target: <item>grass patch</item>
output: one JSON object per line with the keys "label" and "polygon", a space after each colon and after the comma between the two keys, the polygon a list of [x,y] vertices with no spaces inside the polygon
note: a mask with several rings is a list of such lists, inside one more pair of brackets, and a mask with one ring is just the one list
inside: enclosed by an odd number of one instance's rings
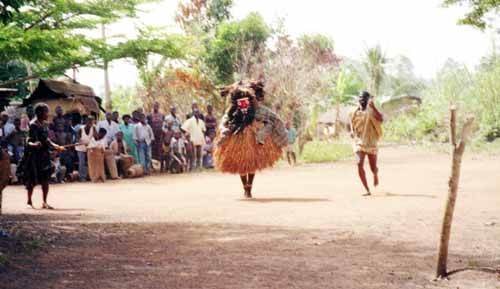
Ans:
{"label": "grass patch", "polygon": [[303,152],[300,158],[301,162],[308,163],[315,163],[330,162],[349,159],[353,156],[353,152],[351,144],[323,141],[313,141],[306,144]]}

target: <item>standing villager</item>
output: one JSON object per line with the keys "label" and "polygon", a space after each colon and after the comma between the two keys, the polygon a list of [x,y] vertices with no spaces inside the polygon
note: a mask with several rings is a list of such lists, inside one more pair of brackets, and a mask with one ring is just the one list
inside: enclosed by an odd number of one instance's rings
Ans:
{"label": "standing villager", "polygon": [[230,95],[231,101],[231,106],[221,122],[221,132],[217,140],[218,144],[214,156],[216,168],[222,172],[240,175],[244,190],[244,195],[248,198],[252,198],[252,189],[255,173],[264,169],[271,167],[282,157],[283,149],[287,144],[287,134],[283,122],[268,108],[261,104],[257,99],[264,99],[264,86],[262,82],[252,82],[246,85],[241,82],[222,89],[222,96]]}
{"label": "standing villager", "polygon": [[153,111],[150,116],[151,123],[149,123],[153,131],[154,136],[154,140],[152,144],[151,143],[152,149],[152,159],[156,160],[161,161],[163,153],[162,151],[163,147],[163,127],[165,116],[159,110],[161,105],[156,101],[153,106]]}
{"label": "standing villager", "polygon": [[206,127],[206,134],[207,138],[211,133],[216,133],[218,121],[213,112],[213,110],[214,110],[212,105],[207,105],[207,113],[204,119]]}
{"label": "standing villager", "polygon": [[170,114],[165,118],[164,125],[164,130],[166,129],[168,122],[172,122],[172,128],[175,132],[176,131],[180,129],[182,124],[181,120],[177,115],[177,110],[175,106],[172,106],[170,109]]}
{"label": "standing villager", "polygon": [[206,128],[205,123],[202,118],[202,114],[196,108],[193,112],[193,116],[187,120],[182,126],[182,130],[188,133],[193,144],[194,148],[194,158],[195,162],[194,164],[194,168],[201,168],[202,154],[202,148],[205,143],[205,134]]}
{"label": "standing villager", "polygon": [[171,141],[174,136],[175,132],[173,128],[173,121],[168,120],[166,124],[166,127],[164,127],[163,144],[163,158],[162,158],[160,171],[162,172],[166,170],[168,171],[170,167],[171,157],[170,158]]}
{"label": "standing villager", "polygon": [[107,133],[105,137],[108,147],[110,144],[115,138],[117,132],[120,131],[118,123],[116,123],[113,119],[113,115],[111,112],[107,112],[105,116],[106,116],[106,119],[99,122],[98,121],[97,127],[97,131],[104,129],[108,132]]}
{"label": "standing villager", "polygon": [[77,153],[78,161],[78,169],[80,181],[87,181],[88,177],[87,158],[87,149],[90,142],[97,134],[94,124],[94,119],[91,115],[84,119],[84,126],[80,127],[80,128],[77,134],[78,146],[74,147]]}
{"label": "standing villager", "polygon": [[297,161],[296,157],[295,148],[295,144],[297,137],[297,132],[293,126],[292,127],[291,122],[287,122],[286,125],[287,133],[288,137],[287,154],[287,158],[289,165],[295,165]]}
{"label": "standing villager", "polygon": [[371,192],[366,178],[366,174],[364,168],[364,161],[367,155],[368,157],[370,168],[373,174],[375,188],[379,184],[377,160],[378,150],[378,142],[383,134],[382,130],[383,116],[377,109],[369,92],[365,91],[360,93],[358,100],[359,104],[358,108],[351,114],[351,135],[354,141],[353,146],[357,159],[358,173],[366,192],[363,196],[370,196]]}
{"label": "standing villager", "polygon": [[120,118],[119,120],[120,115],[118,111],[113,111],[112,114],[112,120],[119,125],[120,125]]}
{"label": "standing villager", "polygon": [[150,152],[150,148],[151,144],[154,140],[154,135],[152,129],[146,121],[145,115],[142,112],[139,118],[140,122],[135,126],[134,133],[134,140],[136,143],[138,151],[139,159],[140,164],[142,164],[144,169],[145,175],[149,175],[151,166]]}
{"label": "standing villager", "polygon": [[49,107],[45,104],[39,103],[35,108],[35,113],[36,117],[30,124],[30,128],[25,151],[18,170],[19,178],[24,184],[27,190],[27,204],[29,208],[34,208],[32,200],[33,190],[37,185],[41,185],[43,194],[43,202],[42,209],[54,209],[49,205],[47,201],[49,190],[49,184],[53,169],[50,152],[53,149],[62,152],[64,148],[52,142],[48,136],[49,127],[47,122],[49,117]]}
{"label": "standing villager", "polygon": [[120,126],[120,130],[123,134],[123,138],[126,144],[128,149],[128,152],[134,159],[137,164],[139,161],[138,153],[136,144],[134,140],[134,133],[135,125],[133,124],[132,117],[129,115],[123,115],[123,119],[122,117],[123,122]]}

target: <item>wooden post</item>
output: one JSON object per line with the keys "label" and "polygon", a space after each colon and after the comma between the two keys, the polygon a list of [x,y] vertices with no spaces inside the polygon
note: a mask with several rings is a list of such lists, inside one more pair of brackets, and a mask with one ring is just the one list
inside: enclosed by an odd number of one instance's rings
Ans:
{"label": "wooden post", "polygon": [[[107,112],[111,112],[112,108],[112,102],[110,89],[109,70],[109,63],[105,57],[103,62],[104,80],[104,91],[105,107],[107,111]],[[103,23],[101,27],[102,31],[102,38],[104,43],[108,42],[107,41],[106,31],[106,27],[104,23]]]}
{"label": "wooden post", "polygon": [[436,274],[437,278],[444,278],[448,275],[447,266],[448,252],[451,228],[456,201],[459,182],[462,158],[464,153],[466,144],[468,141],[472,130],[472,126],[474,121],[474,117],[470,116],[466,119],[462,132],[460,143],[457,146],[456,125],[456,108],[452,107],[450,111],[450,140],[452,147],[452,151],[453,155],[452,160],[451,174],[448,185],[449,187],[448,197],[445,210],[441,233]]}

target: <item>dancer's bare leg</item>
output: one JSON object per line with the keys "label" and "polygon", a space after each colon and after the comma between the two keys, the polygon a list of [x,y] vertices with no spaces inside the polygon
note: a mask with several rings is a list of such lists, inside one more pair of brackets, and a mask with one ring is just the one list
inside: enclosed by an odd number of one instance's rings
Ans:
{"label": "dancer's bare leg", "polygon": [[247,190],[248,183],[248,179],[246,174],[244,175],[240,175],[240,178],[243,185],[244,191],[244,196],[247,197],[248,192],[247,194],[248,188]]}
{"label": "dancer's bare leg", "polygon": [[255,173],[251,174],[248,174],[248,179],[246,180],[248,180],[247,184],[248,188],[248,197],[251,198],[252,198],[252,192],[253,182],[255,177]]}
{"label": "dancer's bare leg", "polygon": [[32,186],[27,188],[27,204],[28,208],[34,209],[33,203],[32,201],[32,197],[34,189],[34,187]]}
{"label": "dancer's bare leg", "polygon": [[378,170],[377,161],[377,154],[368,154],[368,157],[370,168],[373,174],[374,181],[374,185],[376,188],[379,184]]}
{"label": "dancer's bare leg", "polygon": [[364,162],[366,154],[363,152],[357,152],[356,155],[357,155],[357,159],[358,173],[361,181],[366,191],[366,193],[362,196],[370,196],[371,194],[370,189],[367,182],[366,175],[364,168]]}
{"label": "dancer's bare leg", "polygon": [[49,190],[49,182],[44,182],[42,185],[43,199],[43,203],[42,208],[44,209],[48,209],[50,210],[55,209],[47,203],[47,201]]}

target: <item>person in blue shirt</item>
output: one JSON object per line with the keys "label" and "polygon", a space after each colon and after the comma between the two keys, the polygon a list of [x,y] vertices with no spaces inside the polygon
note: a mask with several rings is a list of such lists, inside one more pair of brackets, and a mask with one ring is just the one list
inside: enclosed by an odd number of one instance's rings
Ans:
{"label": "person in blue shirt", "polygon": [[295,148],[294,148],[297,137],[297,132],[290,122],[286,122],[286,126],[288,138],[287,153],[287,159],[289,164],[291,165],[295,165],[297,161],[296,158]]}

